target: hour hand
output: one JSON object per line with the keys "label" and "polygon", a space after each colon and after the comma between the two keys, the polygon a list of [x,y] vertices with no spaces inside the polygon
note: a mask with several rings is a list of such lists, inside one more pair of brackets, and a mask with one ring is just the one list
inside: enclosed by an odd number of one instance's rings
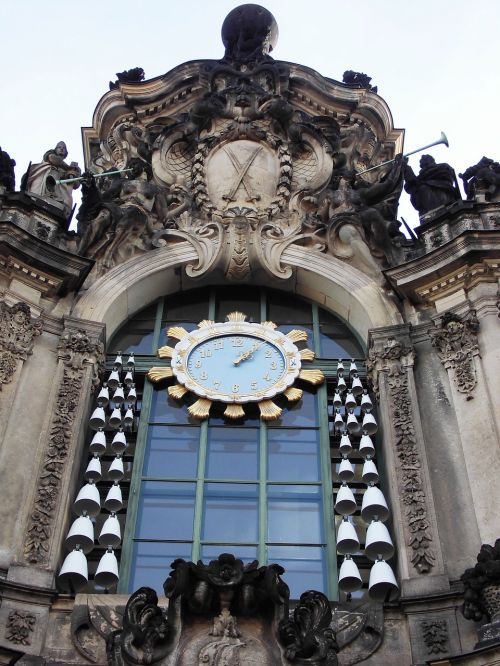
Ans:
{"label": "hour hand", "polygon": [[245,360],[251,357],[256,350],[260,347],[262,343],[258,342],[255,342],[249,349],[244,352],[243,352],[237,357],[233,360],[233,365],[238,365],[240,362]]}

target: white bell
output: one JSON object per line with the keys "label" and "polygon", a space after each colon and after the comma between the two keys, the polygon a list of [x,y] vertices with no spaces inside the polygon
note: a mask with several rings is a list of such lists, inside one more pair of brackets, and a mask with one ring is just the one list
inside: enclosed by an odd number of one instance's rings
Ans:
{"label": "white bell", "polygon": [[334,421],[334,427],[336,431],[338,431],[342,430],[344,425],[344,421],[342,416],[339,410],[337,408]]}
{"label": "white bell", "polygon": [[133,370],[133,369],[135,365],[135,360],[134,355],[135,354],[131,353],[130,354],[128,357],[127,364],[127,368],[131,370]]}
{"label": "white bell", "polygon": [[346,557],[341,565],[339,573],[339,586],[342,591],[349,593],[359,590],[362,586],[362,580],[357,566],[353,560],[349,557]]}
{"label": "white bell", "polygon": [[344,433],[341,437],[340,443],[339,445],[339,449],[342,455],[349,455],[349,454],[352,450],[352,445],[348,434]]}
{"label": "white bell", "polygon": [[105,434],[101,428],[98,432],[96,432],[89,446],[90,451],[94,454],[100,456],[104,454],[106,450],[106,441]]}
{"label": "white bell", "polygon": [[77,518],[71,526],[65,541],[65,545],[68,550],[72,550],[78,547],[86,554],[90,552],[94,547],[94,527],[90,518],[86,515]]}
{"label": "white bell", "polygon": [[133,384],[134,380],[133,373],[130,369],[126,374],[124,380],[124,384],[128,387],[129,387]]}
{"label": "white bell", "polygon": [[334,407],[336,408],[340,408],[342,405],[342,399],[340,394],[337,390],[334,395],[333,402]]}
{"label": "white bell", "polygon": [[122,385],[119,385],[114,392],[113,397],[113,402],[118,406],[122,405],[125,399],[124,392]]}
{"label": "white bell", "polygon": [[116,370],[112,370],[108,378],[107,383],[108,387],[113,390],[117,388],[120,383],[120,376],[118,371]]}
{"label": "white bell", "polygon": [[121,425],[122,421],[122,418],[121,409],[117,407],[116,406],[113,410],[108,422],[110,427],[113,428],[117,428]]}
{"label": "white bell", "polygon": [[350,515],[354,514],[357,508],[356,502],[353,494],[350,488],[346,484],[342,484],[338,490],[335,505],[335,511],[342,515]]}
{"label": "white bell", "polygon": [[363,393],[363,387],[361,382],[358,376],[357,375],[353,375],[353,377],[351,387],[352,392],[355,396],[360,395]]}
{"label": "white bell", "polygon": [[115,513],[119,511],[123,506],[122,494],[121,489],[117,482],[114,483],[109,490],[104,503],[104,507],[111,513]]}
{"label": "white bell", "polygon": [[122,361],[122,357],[121,352],[118,352],[113,365],[115,369],[121,369],[123,364]]}
{"label": "white bell", "polygon": [[111,447],[112,451],[116,454],[121,454],[127,449],[128,445],[125,435],[121,428],[115,435],[111,443]]}
{"label": "white bell", "polygon": [[342,377],[344,373],[345,367],[344,369],[344,365],[341,359],[339,359],[337,365],[337,373],[338,377]]}
{"label": "white bell", "polygon": [[352,465],[350,461],[346,458],[344,458],[339,465],[338,474],[339,479],[343,482],[347,482],[351,481],[354,477],[354,470]]}
{"label": "white bell", "polygon": [[343,377],[339,377],[337,383],[336,391],[342,394],[346,389],[347,387],[345,380]]}
{"label": "white bell", "polygon": [[96,407],[93,412],[90,418],[89,423],[90,428],[94,430],[98,430],[104,427],[105,423],[105,413],[103,407]]}
{"label": "white bell", "polygon": [[135,403],[137,399],[137,394],[134,383],[128,392],[126,399],[126,401],[129,406],[133,406]]}
{"label": "white bell", "polygon": [[358,372],[357,366],[355,361],[356,360],[352,359],[350,365],[349,371],[350,375],[352,375]]}
{"label": "white bell", "polygon": [[99,586],[107,589],[113,585],[118,581],[118,563],[116,557],[111,549],[110,549],[105,552],[100,561],[94,576],[95,583]]}
{"label": "white bell", "polygon": [[124,474],[124,469],[123,460],[121,456],[117,456],[112,462],[109,468],[108,473],[109,478],[115,481],[119,481],[123,478]]}
{"label": "white bell", "polygon": [[102,476],[101,464],[100,459],[95,455],[89,462],[84,475],[87,480],[98,481]]}
{"label": "white bell", "polygon": [[347,429],[350,434],[355,434],[359,433],[360,429],[360,425],[357,418],[354,413],[353,410],[350,410],[348,415],[347,422]]}
{"label": "white bell", "polygon": [[132,426],[134,422],[134,417],[132,408],[128,408],[125,413],[123,420],[123,424],[127,427],[131,427]]}
{"label": "white bell", "polygon": [[84,515],[85,513],[92,517],[96,516],[100,510],[100,496],[97,487],[92,483],[87,483],[80,490],[73,504],[73,510],[78,515]]}
{"label": "white bell", "polygon": [[373,483],[377,483],[379,479],[378,471],[374,462],[370,459],[366,459],[363,466],[362,475],[362,479],[364,483],[368,484]]}
{"label": "white bell", "polygon": [[372,403],[371,399],[366,390],[365,390],[362,397],[361,402],[361,407],[364,412],[367,413],[371,411],[373,407],[373,403]]}
{"label": "white bell", "polygon": [[394,546],[387,528],[381,521],[372,521],[367,530],[365,542],[365,554],[370,560],[385,559],[383,560],[390,559],[394,553]]}
{"label": "white bell", "polygon": [[105,382],[99,392],[97,399],[97,402],[100,407],[106,407],[109,403],[109,391]]}
{"label": "white bell", "polygon": [[371,599],[381,602],[392,600],[397,597],[398,587],[394,574],[390,566],[384,560],[377,560],[371,568],[369,582],[369,595]]}
{"label": "white bell", "polygon": [[373,486],[369,486],[364,493],[361,511],[361,516],[366,523],[369,523],[373,520],[378,519],[385,522],[389,516],[389,510],[384,496],[381,490],[377,487]]}
{"label": "white bell", "polygon": [[369,457],[373,457],[375,454],[375,448],[371,439],[368,434],[363,434],[360,440],[359,448],[359,452],[364,458]]}
{"label": "white bell", "polygon": [[345,406],[347,410],[354,409],[357,405],[356,400],[353,394],[352,395],[352,391],[348,390],[345,400]]}
{"label": "white bell", "polygon": [[88,564],[84,553],[80,550],[74,550],[67,555],[64,561],[58,576],[58,582],[61,588],[72,593],[82,590],[88,584]]}
{"label": "white bell", "polygon": [[360,550],[360,544],[354,525],[347,520],[342,520],[339,526],[337,534],[337,550],[340,555],[354,554]]}
{"label": "white bell", "polygon": [[365,413],[362,424],[362,429],[370,435],[377,433],[378,426],[374,417],[371,413]]}
{"label": "white bell", "polygon": [[115,548],[119,546],[121,542],[121,529],[117,516],[113,514],[108,517],[104,523],[99,536],[99,543],[107,547],[111,547]]}

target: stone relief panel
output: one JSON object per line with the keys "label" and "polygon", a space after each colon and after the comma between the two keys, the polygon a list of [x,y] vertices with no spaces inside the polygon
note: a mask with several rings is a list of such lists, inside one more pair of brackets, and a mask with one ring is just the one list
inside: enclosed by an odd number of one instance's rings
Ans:
{"label": "stone relief panel", "polygon": [[0,300],[0,391],[3,385],[10,382],[20,360],[25,360],[33,352],[34,338],[42,334],[43,323],[42,319],[32,319],[30,308],[26,303],[20,302],[12,306]]}
{"label": "stone relief panel", "polygon": [[445,619],[433,619],[422,621],[420,624],[422,639],[428,655],[431,656],[450,652],[448,624]]}
{"label": "stone relief panel", "polygon": [[54,522],[60,498],[61,488],[74,434],[73,428],[82,394],[82,388],[85,366],[91,366],[93,371],[93,380],[96,385],[99,368],[104,360],[104,349],[102,343],[92,340],[84,330],[65,333],[61,338],[58,349],[58,354],[63,364],[63,372],[57,395],[52,419],[48,435],[48,446],[43,458],[38,478],[35,497],[27,528],[24,546],[24,556],[27,561],[34,564],[43,565],[48,563]]}
{"label": "stone relief panel", "polygon": [[422,471],[422,462],[417,439],[410,388],[409,374],[412,370],[415,354],[413,348],[409,343],[391,336],[385,342],[373,345],[369,353],[368,368],[376,394],[380,394],[381,384],[381,374],[385,375],[387,392],[383,399],[388,400],[397,460],[397,476],[399,497],[404,506],[405,528],[407,535],[407,545],[411,550],[411,561],[418,574],[430,573],[435,564],[436,559],[433,546],[433,537],[428,515],[428,500],[426,496]]}
{"label": "stone relief panel", "polygon": [[471,311],[467,316],[462,318],[452,313],[446,313],[443,317],[440,327],[436,327],[430,331],[432,345],[435,347],[442,363],[445,368],[452,371],[453,380],[456,388],[459,392],[465,394],[468,401],[474,398],[473,393],[477,380],[474,357],[479,356],[478,336],[479,323],[475,311]]}
{"label": "stone relief panel", "polygon": [[27,611],[12,610],[7,617],[5,638],[16,645],[28,646],[31,645],[32,635],[34,631],[37,618],[35,614]]}

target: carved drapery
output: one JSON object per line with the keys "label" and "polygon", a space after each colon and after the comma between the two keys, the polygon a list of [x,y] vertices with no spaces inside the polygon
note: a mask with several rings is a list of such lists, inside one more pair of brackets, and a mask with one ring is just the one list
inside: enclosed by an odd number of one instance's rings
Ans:
{"label": "carved drapery", "polygon": [[369,352],[368,367],[375,392],[379,398],[382,372],[386,377],[387,394],[381,399],[389,400],[388,408],[392,426],[397,463],[397,477],[399,497],[404,506],[404,514],[406,518],[405,529],[408,535],[407,544],[412,550],[411,561],[417,572],[421,574],[429,573],[435,563],[435,555],[432,546],[433,537],[428,516],[428,501],[426,497],[422,472],[423,465],[417,439],[411,398],[409,374],[412,370],[415,355],[412,345],[390,336],[381,346],[373,346]]}
{"label": "carved drapery", "polygon": [[439,358],[446,369],[451,369],[455,386],[459,392],[465,394],[467,400],[473,399],[472,393],[476,385],[477,380],[474,357],[479,355],[479,351],[477,333],[480,326],[475,311],[471,311],[466,317],[461,318],[451,313],[445,313],[440,326],[430,331],[432,345],[436,348]]}
{"label": "carved drapery", "polygon": [[44,455],[38,478],[33,508],[30,515],[24,546],[24,555],[28,562],[41,565],[48,563],[50,548],[50,541],[60,496],[62,482],[73,436],[73,427],[81,398],[85,368],[89,365],[92,369],[92,381],[96,382],[99,368],[104,360],[104,351],[102,343],[92,340],[83,329],[66,333],[61,337],[58,349],[58,356],[63,364],[62,377],[57,394],[54,411],[48,435],[48,446]]}
{"label": "carved drapery", "polygon": [[17,366],[18,361],[26,359],[32,352],[35,337],[41,334],[43,323],[41,319],[32,320],[29,306],[25,303],[19,302],[11,306],[4,302],[0,302],[0,391],[3,385],[10,382]]}

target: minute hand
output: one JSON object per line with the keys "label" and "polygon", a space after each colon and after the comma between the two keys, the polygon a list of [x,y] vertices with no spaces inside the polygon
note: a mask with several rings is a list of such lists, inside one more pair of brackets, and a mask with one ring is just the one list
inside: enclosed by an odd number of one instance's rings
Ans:
{"label": "minute hand", "polygon": [[264,341],[260,342],[256,342],[246,351],[241,353],[238,357],[233,360],[233,364],[237,365],[241,362],[251,357],[256,350],[262,346],[263,342]]}

